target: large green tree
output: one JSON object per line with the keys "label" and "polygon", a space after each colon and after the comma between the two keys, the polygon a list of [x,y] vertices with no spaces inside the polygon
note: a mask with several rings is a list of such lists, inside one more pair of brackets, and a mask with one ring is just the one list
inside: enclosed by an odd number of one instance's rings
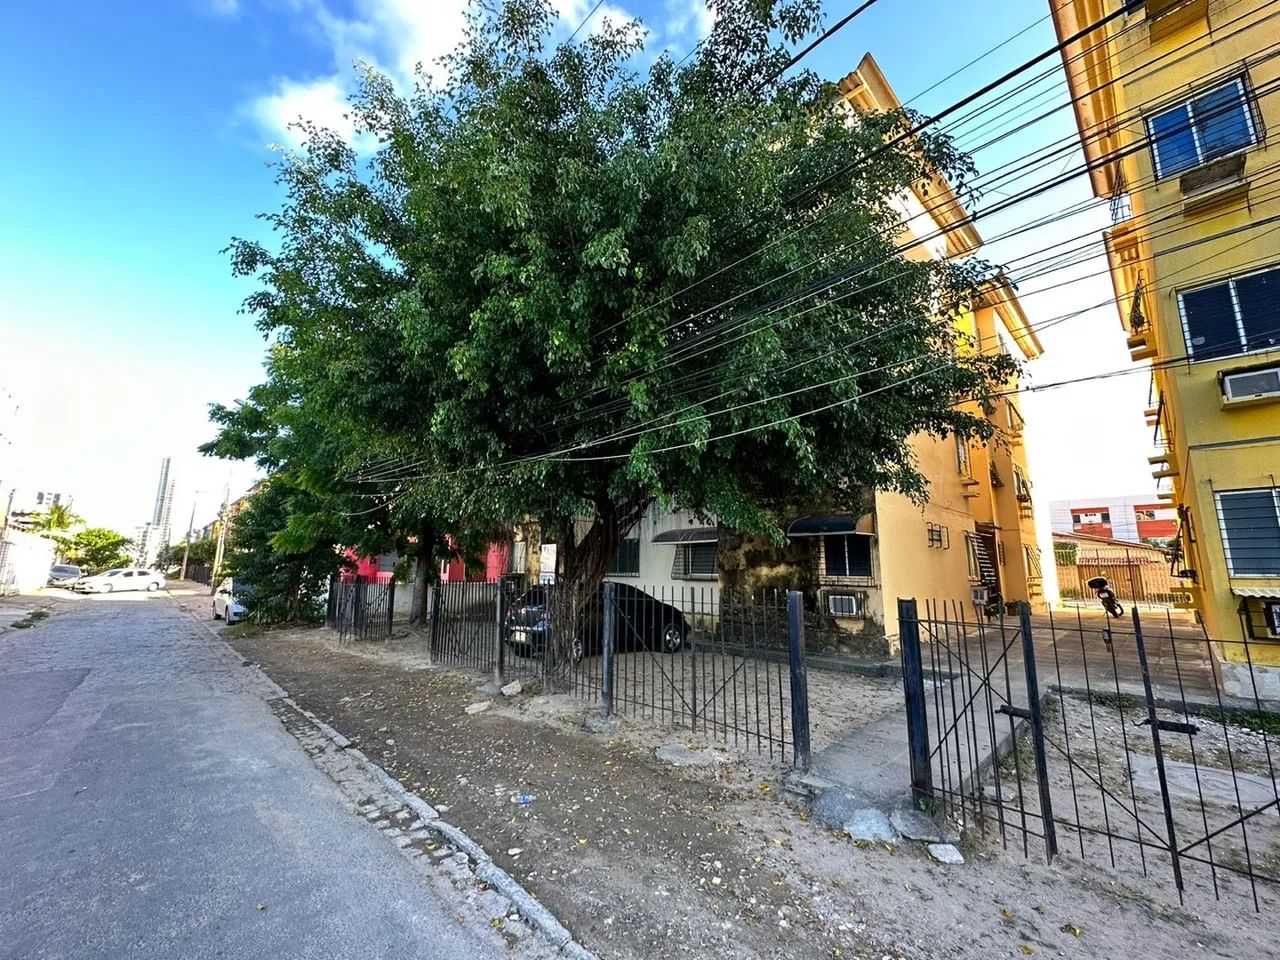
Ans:
{"label": "large green tree", "polygon": [[[558,540],[562,579],[590,583],[602,577],[628,527],[654,502],[713,515],[741,530],[776,534],[779,506],[819,498],[855,508],[867,488],[889,488],[923,498],[927,485],[909,455],[907,439],[916,433],[986,435],[988,423],[959,403],[986,395],[1010,374],[1010,361],[965,349],[951,315],[970,299],[989,267],[906,256],[900,196],[943,176],[964,196],[973,169],[949,139],[900,112],[850,119],[828,87],[806,73],[778,79],[789,49],[822,26],[818,0],[717,0],[712,34],[683,62],[644,50],[644,33],[634,26],[605,26],[590,36],[553,46],[554,12],[547,0],[498,0],[472,7],[464,42],[445,62],[443,81],[422,72],[412,93],[370,70],[350,117],[378,146],[363,156],[331,131],[307,126],[305,146],[278,167],[286,201],[268,217],[278,243],[233,242],[234,270],[260,284],[245,304],[275,343],[268,384],[295,430],[316,431],[311,445],[342,453],[311,464],[364,494],[370,506],[474,529],[535,518]],[[581,516],[596,521],[580,543],[571,531]]]}
{"label": "large green tree", "polygon": [[69,561],[91,572],[98,572],[109,568],[129,565],[133,561],[128,549],[134,545],[132,539],[107,528],[87,528],[75,535],[71,540],[66,552]]}
{"label": "large green tree", "polygon": [[322,530],[310,530],[300,536],[297,530],[297,517],[317,514],[314,495],[295,485],[286,474],[279,474],[260,485],[236,517],[231,532],[225,571],[237,581],[237,591],[252,620],[264,623],[308,622],[321,618],[329,577],[344,564],[335,538]]}

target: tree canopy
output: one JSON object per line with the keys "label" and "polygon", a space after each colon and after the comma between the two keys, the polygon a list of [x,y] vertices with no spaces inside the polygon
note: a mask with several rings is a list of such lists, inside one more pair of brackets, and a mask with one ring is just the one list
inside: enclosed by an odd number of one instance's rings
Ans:
{"label": "tree canopy", "polygon": [[70,562],[94,572],[115,567],[130,565],[133,561],[128,549],[134,544],[131,539],[108,528],[92,527],[81,531],[72,537],[66,549],[66,558]]}
{"label": "tree canopy", "polygon": [[[416,529],[478,530],[534,518],[559,538],[563,578],[588,581],[602,576],[626,530],[651,503],[694,510],[746,531],[776,533],[779,507],[817,498],[856,507],[868,487],[925,497],[928,485],[911,459],[906,439],[920,431],[985,436],[991,426],[959,403],[983,397],[1009,377],[1012,361],[968,350],[953,319],[989,273],[988,265],[907,256],[900,196],[942,175],[964,198],[973,165],[944,134],[912,130],[917,117],[902,111],[851,118],[829,87],[807,72],[779,80],[788,51],[822,26],[818,0],[719,0],[713,31],[684,62],[646,49],[637,25],[608,25],[578,40],[555,43],[555,14],[548,0],[499,0],[471,7],[464,42],[443,62],[443,79],[421,70],[412,92],[370,69],[350,110],[356,129],[377,147],[365,154],[330,130],[305,125],[306,144],[277,167],[286,200],[266,218],[278,242],[232,241],[233,269],[258,283],[245,305],[273,343],[266,382],[239,408],[213,410],[222,432],[206,451],[258,459],[313,496],[303,523],[285,518],[285,527],[354,541]],[[596,520],[580,545],[569,532],[581,516]]]}

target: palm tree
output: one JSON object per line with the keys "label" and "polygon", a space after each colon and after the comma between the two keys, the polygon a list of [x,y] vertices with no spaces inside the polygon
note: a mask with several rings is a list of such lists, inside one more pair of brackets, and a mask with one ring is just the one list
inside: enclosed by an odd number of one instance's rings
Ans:
{"label": "palm tree", "polygon": [[61,504],[53,504],[45,511],[33,517],[33,530],[43,532],[51,532],[67,530],[82,522],[82,518],[72,512],[69,506]]}

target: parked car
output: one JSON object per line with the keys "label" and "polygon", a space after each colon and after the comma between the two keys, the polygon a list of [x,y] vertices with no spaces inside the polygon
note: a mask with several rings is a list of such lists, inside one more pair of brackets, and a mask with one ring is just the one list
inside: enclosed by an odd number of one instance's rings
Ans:
{"label": "parked car", "polygon": [[150,570],[138,568],[114,568],[97,575],[83,578],[75,583],[74,589],[80,592],[91,593],[108,593],[143,590],[153,592],[163,588],[166,584],[165,578],[160,573]]}
{"label": "parked car", "polygon": [[[613,585],[616,607],[614,622],[614,650],[651,650],[675,654],[683,649],[688,638],[688,622],[680,610],[631,585],[618,583]],[[538,586],[530,589],[511,602],[506,618],[504,640],[513,652],[526,656],[539,655],[545,650],[551,626],[551,612],[548,608],[548,587]],[[571,649],[575,660],[602,652],[604,631],[604,599],[602,586],[592,593],[578,616]]]}
{"label": "parked car", "polygon": [[51,567],[47,583],[50,586],[70,587],[82,577],[82,571],[78,566],[69,564],[56,564]]}
{"label": "parked car", "polygon": [[237,585],[231,577],[223,580],[214,593],[213,602],[213,619],[224,619],[229,625],[243,618],[247,612],[240,599],[243,594],[243,584]]}

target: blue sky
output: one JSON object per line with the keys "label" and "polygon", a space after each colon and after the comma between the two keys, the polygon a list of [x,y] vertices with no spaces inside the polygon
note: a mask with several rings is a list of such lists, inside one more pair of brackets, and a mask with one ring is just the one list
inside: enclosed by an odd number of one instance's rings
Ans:
{"label": "blue sky", "polygon": [[[175,514],[185,519],[195,497],[200,518],[212,513],[225,481],[235,494],[249,482],[253,470],[200,459],[193,448],[210,435],[204,407],[211,400],[231,402],[260,377],[263,340],[237,308],[252,286],[231,276],[223,248],[231,236],[261,234],[255,215],[278,204],[268,145],[290,142],[284,124],[300,112],[337,124],[355,58],[367,59],[398,77],[449,48],[458,35],[461,0],[156,0],[119,4],[50,0],[11,8],[0,42],[4,147],[0,152],[0,388],[15,396],[16,412],[0,397],[0,490],[66,489],[90,520],[129,531],[149,513],[159,459],[172,454],[179,485]],[[931,113],[1054,42],[1046,1],[986,0],[980,7],[943,0],[882,0],[805,61],[826,78],[840,78],[869,50],[905,101],[1017,31],[1028,30],[986,59],[911,105]],[[1148,490],[1140,416],[1144,379],[1139,375],[1088,390],[1062,390],[1026,398],[1045,428],[1029,448],[1048,497]],[[1031,372],[1041,382],[1125,366],[1127,356],[1113,311],[1098,311],[1044,334],[1049,353]],[[609,0],[593,18],[630,13],[644,20],[655,43],[687,50],[707,24],[697,0]],[[1134,456],[1093,476],[1063,471],[1094,447],[1091,407],[1113,413]],[[1033,321],[1106,298],[1110,284],[1097,278],[1053,294],[1026,297]],[[1073,129],[1064,110],[1052,121],[981,153],[978,160],[987,170]],[[1087,197],[1084,181],[981,228],[990,237],[1022,219]],[[558,0],[568,24],[577,25],[595,0]],[[1027,240],[992,250],[999,260],[1025,253]],[[830,0],[829,21],[848,13],[852,0]],[[1056,235],[1074,235],[1101,221],[1075,220]],[[1044,103],[1064,101],[1046,80]]]}

